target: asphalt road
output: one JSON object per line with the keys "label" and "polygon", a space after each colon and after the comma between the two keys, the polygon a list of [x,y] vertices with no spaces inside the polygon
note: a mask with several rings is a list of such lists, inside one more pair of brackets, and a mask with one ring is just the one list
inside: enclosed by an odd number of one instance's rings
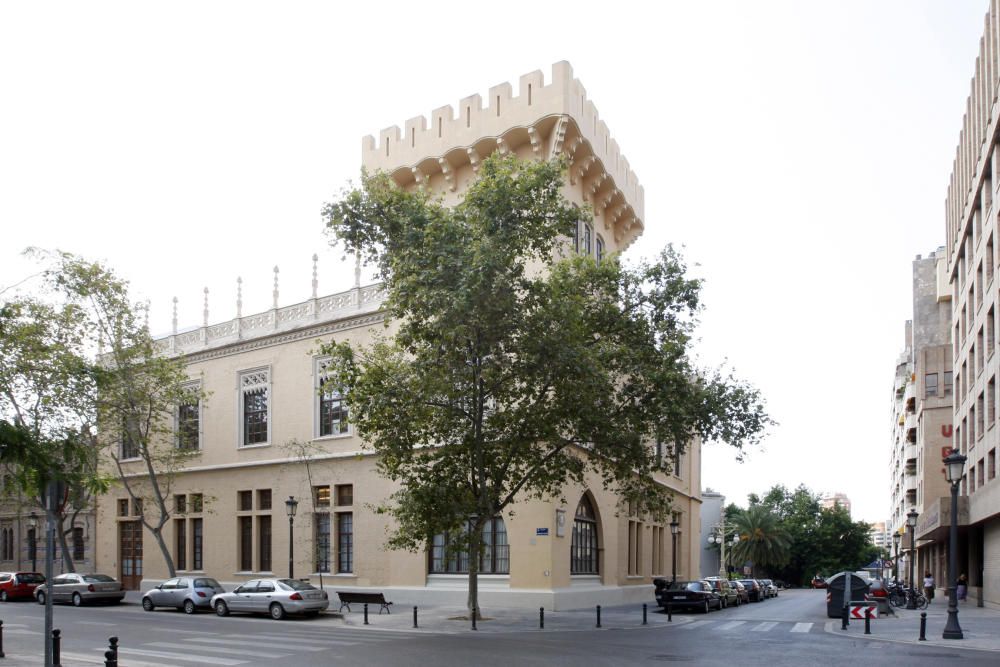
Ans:
{"label": "asphalt road", "polygon": [[[120,665],[124,667],[300,665],[306,667],[325,665],[565,665],[570,666],[681,663],[710,666],[757,665],[939,665],[943,659],[966,665],[997,665],[999,654],[913,645],[891,645],[828,633],[824,591],[784,591],[779,598],[708,614],[676,614],[676,623],[623,630],[582,628],[578,631],[528,631],[434,634],[425,630],[393,631],[343,626],[337,618],[274,620],[263,617],[218,617],[208,612],[190,616],[171,610],[144,612],[138,604],[76,608],[69,606],[56,606],[54,626],[62,630],[64,665],[101,664],[109,635],[121,637]],[[8,656],[0,665],[41,665],[43,607],[30,602],[0,604],[0,618],[4,623],[4,648]]]}

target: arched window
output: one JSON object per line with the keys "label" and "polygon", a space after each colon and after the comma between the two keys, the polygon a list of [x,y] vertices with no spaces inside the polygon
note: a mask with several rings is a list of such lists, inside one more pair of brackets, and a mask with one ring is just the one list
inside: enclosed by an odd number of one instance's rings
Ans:
{"label": "arched window", "polygon": [[597,517],[589,498],[585,495],[581,500],[576,509],[572,534],[571,553],[571,574],[599,574]]}
{"label": "arched window", "polygon": [[605,247],[605,243],[601,235],[596,235],[596,257],[597,261],[601,261],[604,257],[606,252]]}
{"label": "arched window", "polygon": [[587,256],[591,256],[592,252],[592,246],[593,230],[590,224],[585,223],[582,244],[581,253]]}

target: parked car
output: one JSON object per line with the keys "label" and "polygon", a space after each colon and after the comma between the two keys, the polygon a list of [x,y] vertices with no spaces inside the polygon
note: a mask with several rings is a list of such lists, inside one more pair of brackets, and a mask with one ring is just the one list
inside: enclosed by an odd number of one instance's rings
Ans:
{"label": "parked car", "polygon": [[747,589],[741,581],[735,580],[730,582],[730,583],[736,591],[740,599],[740,604],[747,603],[750,601],[749,596]]}
{"label": "parked car", "polygon": [[778,597],[778,591],[777,587],[771,579],[762,579],[760,581],[764,588],[767,597]]}
{"label": "parked car", "polygon": [[692,608],[707,613],[712,609],[722,609],[722,599],[713,589],[710,583],[704,580],[667,582],[662,579],[657,579],[653,581],[656,588],[655,592],[657,603],[662,607],[668,607],[672,610],[683,608]]}
{"label": "parked car", "polygon": [[316,615],[329,607],[328,594],[301,580],[291,579],[268,578],[248,581],[232,591],[216,594],[211,599],[211,605],[219,616],[227,616],[231,612],[266,613],[276,620],[281,620],[288,614],[301,614]]}
{"label": "parked car", "polygon": [[125,597],[125,588],[119,581],[107,575],[94,573],[89,574],[71,573],[66,573],[58,576],[49,582],[39,585],[35,590],[35,597],[39,604],[44,604],[50,589],[53,603],[60,602],[70,602],[75,606],[80,606],[86,602],[105,601],[117,604]]}
{"label": "parked car", "polygon": [[741,579],[740,581],[746,589],[750,602],[762,602],[765,598],[765,594],[761,585],[756,579]]}
{"label": "parked car", "polygon": [[713,590],[719,595],[722,602],[722,608],[726,608],[731,605],[738,606],[741,604],[741,599],[738,593],[730,581],[716,577],[707,578],[708,583],[712,586]]}
{"label": "parked car", "polygon": [[6,602],[15,599],[30,599],[34,597],[34,592],[38,585],[44,583],[45,579],[42,574],[34,572],[5,572],[0,574],[0,601]]}
{"label": "parked car", "polygon": [[186,614],[193,614],[198,608],[211,609],[211,599],[217,594],[224,593],[225,589],[214,579],[206,577],[178,577],[164,582],[156,587],[145,592],[142,598],[143,610],[152,611],[157,607],[172,607],[183,610]]}

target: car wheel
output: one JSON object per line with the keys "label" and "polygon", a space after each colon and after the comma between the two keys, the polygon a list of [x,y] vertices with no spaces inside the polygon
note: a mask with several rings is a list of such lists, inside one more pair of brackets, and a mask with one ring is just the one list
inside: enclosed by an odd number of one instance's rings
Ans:
{"label": "car wheel", "polygon": [[188,599],[184,601],[183,610],[185,614],[194,614],[196,610],[196,607],[192,600]]}
{"label": "car wheel", "polygon": [[45,597],[46,597],[44,592],[39,592],[36,596],[37,602],[42,605],[46,604],[45,603]]}
{"label": "car wheel", "polygon": [[721,609],[725,609],[728,607],[728,603],[726,599],[722,599],[721,601],[720,599],[720,611]]}
{"label": "car wheel", "polygon": [[220,600],[216,602],[215,607],[216,614],[221,617],[229,616],[229,610],[227,605],[224,601]]}
{"label": "car wheel", "polygon": [[272,619],[277,620],[282,620],[286,615],[284,609],[280,603],[275,602],[270,605],[269,610],[270,615]]}
{"label": "car wheel", "polygon": [[704,604],[703,611],[704,614],[708,614],[710,610],[709,600],[705,600]]}
{"label": "car wheel", "polygon": [[0,591],[0,601],[4,602],[8,602],[8,594],[6,590],[2,590],[4,591]]}
{"label": "car wheel", "polygon": [[145,611],[150,612],[155,609],[155,605],[149,597],[144,597],[142,600],[142,606]]}
{"label": "car wheel", "polygon": [[72,604],[77,607],[81,607],[83,603],[82,596],[78,592],[74,592],[72,598]]}

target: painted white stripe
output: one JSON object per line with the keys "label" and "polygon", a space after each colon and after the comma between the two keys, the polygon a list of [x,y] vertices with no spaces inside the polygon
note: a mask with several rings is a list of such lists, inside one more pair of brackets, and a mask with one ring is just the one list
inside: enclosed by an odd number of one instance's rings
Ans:
{"label": "painted white stripe", "polygon": [[[318,636],[314,635],[310,637],[297,635],[245,634],[247,635],[227,634],[223,637],[238,639],[242,639],[252,641],[257,641],[261,640],[287,642],[294,641],[296,645],[300,644],[307,645],[323,646],[334,645],[354,645],[359,642],[365,642],[369,640],[364,637],[353,636],[346,639],[341,639],[331,636]],[[373,641],[382,641],[382,638],[373,638]]]}
{"label": "painted white stripe", "polygon": [[105,626],[115,627],[120,624],[107,622],[85,621],[77,621],[77,624],[82,625]]}
{"label": "painted white stripe", "polygon": [[[234,657],[243,656],[267,658],[279,658],[291,655],[287,653],[269,653],[250,648],[242,650],[231,647],[220,647],[198,646],[191,650],[212,653],[220,653]],[[161,648],[172,649],[178,649],[177,642],[149,642],[141,645],[157,649]]]}
{"label": "painted white stripe", "polygon": [[791,630],[791,632],[797,632],[801,633],[803,632],[808,633],[811,629],[813,623],[796,623],[794,627]]}
{"label": "painted white stripe", "polygon": [[[182,640],[188,642],[239,646],[245,647],[253,643],[254,638],[249,636],[243,639],[203,638],[186,637]],[[341,642],[336,642],[320,645],[313,642],[307,644],[305,643],[296,641],[294,647],[295,649],[303,651],[323,651],[328,649],[331,645],[344,644]],[[354,645],[352,643],[345,645]]]}
{"label": "painted white stripe", "polygon": [[701,621],[695,621],[682,626],[681,625],[681,629],[689,630],[701,627],[712,624],[714,622],[706,620]]}
{"label": "painted white stripe", "polygon": [[751,627],[751,631],[758,632],[766,632],[774,628],[778,623],[776,622],[763,622],[752,628]]}
{"label": "painted white stripe", "polygon": [[[193,656],[181,654],[174,652],[168,652],[119,647],[119,655],[136,655],[152,657],[166,658],[183,662],[193,662],[201,664],[208,664],[228,666],[233,666],[246,664],[250,661],[244,660],[239,660],[201,656]],[[105,649],[95,649],[103,652]]]}
{"label": "painted white stripe", "polygon": [[[64,664],[71,660],[73,664],[80,663],[93,664],[102,666],[106,664],[102,653],[108,649],[105,648],[101,649],[94,649],[102,651],[100,657],[64,651],[60,653],[61,660]],[[181,667],[181,666],[163,662],[164,661],[150,662],[128,659],[128,667]],[[38,657],[38,664],[44,664],[44,658]]]}
{"label": "painted white stripe", "polygon": [[745,624],[747,621],[732,621],[723,624],[718,628],[721,630],[728,630],[736,628]]}

